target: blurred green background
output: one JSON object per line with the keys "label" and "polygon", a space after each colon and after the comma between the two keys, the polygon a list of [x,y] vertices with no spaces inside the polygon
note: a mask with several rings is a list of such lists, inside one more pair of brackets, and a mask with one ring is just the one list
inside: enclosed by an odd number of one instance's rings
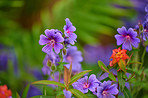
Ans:
{"label": "blurred green background", "polygon": [[[1,0],[0,3],[0,53],[3,54],[8,55],[8,57],[6,56],[7,61],[5,70],[0,70],[0,84],[7,84],[13,91],[22,92],[26,84],[39,79],[35,77],[43,77],[36,75],[36,71],[42,74],[41,70],[42,66],[42,62],[46,54],[41,51],[42,47],[38,44],[40,34],[44,34],[44,29],[60,29],[63,33],[63,28],[65,24],[65,19],[68,17],[76,28],[76,33],[78,37],[77,40],[76,46],[78,46],[78,49],[84,52],[84,45],[109,45],[111,44],[116,45],[116,41],[113,35],[117,33],[116,29],[121,26],[125,25],[129,26],[129,24],[136,23],[139,12],[134,8],[138,5],[133,4],[137,0],[96,0]],[[97,72],[99,70],[94,68],[98,65],[91,67],[93,66],[82,67],[85,69],[93,69]],[[3,61],[5,60],[0,60]]]}

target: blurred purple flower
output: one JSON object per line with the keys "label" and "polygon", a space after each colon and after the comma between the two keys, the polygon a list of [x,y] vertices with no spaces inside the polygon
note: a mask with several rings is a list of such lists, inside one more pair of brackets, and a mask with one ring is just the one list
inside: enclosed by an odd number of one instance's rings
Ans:
{"label": "blurred purple flower", "polygon": [[145,42],[147,38],[148,40],[148,22],[146,20],[143,24],[143,39]]}
{"label": "blurred purple flower", "polygon": [[66,24],[63,29],[64,29],[64,32],[65,36],[69,38],[69,42],[73,45],[75,44],[74,41],[76,41],[77,35],[74,33],[72,32],[76,31],[76,29],[72,24],[68,18],[65,19],[66,23]]}
{"label": "blurred purple flower", "polygon": [[115,84],[111,85],[112,82],[110,81],[104,81],[104,82],[100,84],[101,85],[97,87],[97,97],[100,98],[115,98],[115,96],[112,96],[118,94],[119,90],[118,92],[117,85]]}
{"label": "blurred purple flower", "polygon": [[58,33],[57,30],[52,29],[50,30],[46,29],[45,31],[45,35],[41,34],[40,37],[39,44],[41,45],[45,45],[45,44],[47,45],[42,48],[42,51],[48,54],[50,54],[51,53],[53,48],[54,48],[54,49],[57,54],[61,51],[59,50],[63,48],[63,45],[60,43],[64,41],[64,39],[61,34],[62,33]]}
{"label": "blurred purple flower", "polygon": [[71,98],[72,94],[70,91],[66,91],[66,89],[63,90],[65,97],[66,98]]}
{"label": "blurred purple flower", "polygon": [[85,58],[84,59],[86,63],[93,64],[97,64],[98,60],[102,61],[106,66],[109,65],[110,58],[109,60],[110,56],[111,58],[112,53],[112,49],[116,48],[112,45],[108,45],[104,46],[100,45],[98,46],[94,46],[86,45],[84,48],[84,56]]}
{"label": "blurred purple flower", "polygon": [[19,75],[18,73],[18,69],[17,65],[18,67],[17,61],[16,54],[15,56],[14,48],[10,47],[0,44],[0,71],[7,71],[8,67],[8,62],[11,61],[13,65],[14,69],[15,75]]}
{"label": "blurred purple flower", "polygon": [[32,85],[28,88],[30,89],[28,91],[27,98],[28,98],[39,95],[42,95],[42,92],[36,87]]}
{"label": "blurred purple flower", "polygon": [[147,45],[146,50],[148,53],[148,47]]}
{"label": "blurred purple flower", "polygon": [[96,87],[99,85],[100,81],[99,82],[94,74],[92,74],[89,78],[88,80],[88,76],[85,76],[85,77],[78,80],[76,81],[78,82],[74,82],[72,85],[74,89],[77,89],[84,93],[87,93],[88,91],[89,90],[93,92],[94,92]]}
{"label": "blurred purple flower", "polygon": [[[128,32],[124,26],[122,28],[118,28],[117,30],[119,34],[116,34],[115,37],[117,41],[117,45],[119,45],[123,44],[122,47],[124,49],[126,49],[130,51],[132,50],[132,48],[131,43],[136,49],[138,47],[140,40],[139,38],[136,38],[137,34],[137,32],[136,32],[131,28],[128,29]],[[119,35],[120,34],[122,35]]]}
{"label": "blurred purple flower", "polygon": [[71,63],[72,63],[72,69],[74,72],[78,72],[81,71],[81,66],[80,62],[82,62],[83,61],[82,54],[80,51],[78,51],[76,46],[70,46],[67,48],[67,52],[66,55],[63,56],[63,62],[65,62],[70,63],[65,65],[68,69],[69,68]]}

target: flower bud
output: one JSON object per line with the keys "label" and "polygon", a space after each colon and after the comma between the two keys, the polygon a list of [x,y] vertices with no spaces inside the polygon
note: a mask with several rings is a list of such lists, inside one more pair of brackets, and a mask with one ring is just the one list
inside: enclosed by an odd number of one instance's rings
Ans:
{"label": "flower bud", "polygon": [[56,71],[56,66],[53,64],[51,67],[52,72],[53,71]]}
{"label": "flower bud", "polygon": [[47,66],[51,67],[51,63],[52,64],[50,60],[47,60]]}
{"label": "flower bud", "polygon": [[66,55],[67,52],[65,47],[63,50],[64,55]]}

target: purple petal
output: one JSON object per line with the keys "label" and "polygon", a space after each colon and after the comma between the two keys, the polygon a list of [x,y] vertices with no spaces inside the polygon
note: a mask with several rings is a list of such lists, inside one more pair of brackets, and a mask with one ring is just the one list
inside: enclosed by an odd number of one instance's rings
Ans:
{"label": "purple petal", "polygon": [[44,65],[42,69],[43,74],[45,75],[47,75],[45,74],[50,75],[50,68],[48,66]]}
{"label": "purple petal", "polygon": [[124,41],[125,37],[121,36],[123,35],[116,34],[115,37],[117,41],[117,45],[121,45]]}
{"label": "purple petal", "polygon": [[145,7],[145,11],[148,12],[148,5]]}
{"label": "purple petal", "polygon": [[57,54],[61,51],[59,50],[63,48],[63,45],[59,43],[55,43],[54,45],[54,49]]}
{"label": "purple petal", "polygon": [[76,41],[77,35],[74,33],[70,33],[70,36],[69,36],[72,40]]}
{"label": "purple petal", "polygon": [[74,26],[70,26],[69,29],[69,31],[73,32],[77,30],[76,29]]}
{"label": "purple petal", "polygon": [[71,98],[72,94],[70,91],[66,91],[64,88],[63,93],[64,91],[65,98]]}
{"label": "purple petal", "polygon": [[105,98],[117,98],[111,94],[109,94],[105,96],[102,97]]}
{"label": "purple petal", "polygon": [[56,42],[63,42],[64,40],[64,39],[60,33],[55,34],[55,38],[54,36]]}
{"label": "purple petal", "polygon": [[73,45],[75,44],[74,39],[73,41],[70,37],[69,39],[69,43]]}
{"label": "purple petal", "polygon": [[136,32],[131,28],[129,28],[127,33],[131,36],[129,37],[132,37],[133,38],[137,36],[137,32]]}
{"label": "purple petal", "polygon": [[45,34],[48,38],[53,39],[55,32],[54,33],[55,30],[54,29],[48,30],[50,29],[46,29],[45,32]]}
{"label": "purple petal", "polygon": [[122,48],[125,49],[126,49],[130,51],[132,50],[132,48],[131,44],[129,40],[127,40],[123,43]]}
{"label": "purple petal", "polygon": [[50,40],[44,35],[42,34],[41,33],[39,43],[40,45],[44,45],[48,43],[49,43]]}
{"label": "purple petal", "polygon": [[118,28],[117,30],[119,34],[124,35],[128,34],[127,33],[127,31],[125,27],[123,25],[122,28]]}
{"label": "purple petal", "polygon": [[118,92],[117,86],[118,85],[114,84],[112,85],[108,88],[107,92],[115,95],[118,94],[119,90]]}
{"label": "purple petal", "polygon": [[103,88],[104,87],[98,86],[97,89],[97,97],[99,98],[103,98],[102,94]]}
{"label": "purple petal", "polygon": [[43,47],[42,50],[44,52],[48,54],[51,52],[52,52],[52,46],[48,45],[47,45]]}
{"label": "purple petal", "polygon": [[69,29],[70,26],[72,26],[72,24],[69,19],[70,18],[66,18],[65,21],[66,21],[66,25]]}
{"label": "purple petal", "polygon": [[133,38],[135,39],[131,39],[131,44],[136,48],[138,48],[140,40],[139,38]]}

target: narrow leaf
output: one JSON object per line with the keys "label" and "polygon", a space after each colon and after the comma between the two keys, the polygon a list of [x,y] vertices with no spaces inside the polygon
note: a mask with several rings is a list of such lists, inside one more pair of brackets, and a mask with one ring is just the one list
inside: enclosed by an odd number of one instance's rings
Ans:
{"label": "narrow leaf", "polygon": [[114,73],[109,73],[108,75],[110,79],[116,82],[116,79],[114,75],[112,74]]}
{"label": "narrow leaf", "polygon": [[101,69],[108,73],[109,73],[109,70],[102,61],[98,61],[98,64]]}
{"label": "narrow leaf", "polygon": [[76,89],[69,89],[70,92],[79,98],[88,98],[85,94],[80,91]]}
{"label": "narrow leaf", "polygon": [[70,85],[76,81],[80,78],[87,73],[91,71],[92,70],[86,70],[88,71],[84,71],[77,74],[72,77],[71,80]]}
{"label": "narrow leaf", "polygon": [[122,91],[124,90],[125,84],[125,80],[123,79],[123,75],[122,71],[121,71],[117,72],[117,73],[119,85]]}
{"label": "narrow leaf", "polygon": [[36,81],[31,84],[40,84],[47,85],[51,84],[56,85],[63,87],[65,87],[64,84],[63,84],[59,82],[47,80],[39,80],[41,81]]}
{"label": "narrow leaf", "polygon": [[131,94],[127,88],[126,86],[123,91],[125,98],[132,98]]}
{"label": "narrow leaf", "polygon": [[72,69],[72,63],[71,61],[69,70],[70,74],[70,78],[71,77]]}
{"label": "narrow leaf", "polygon": [[16,93],[16,98],[21,98],[17,92]]}
{"label": "narrow leaf", "polygon": [[27,98],[28,91],[30,86],[30,84],[28,84],[25,88],[22,95],[22,98]]}
{"label": "narrow leaf", "polygon": [[41,95],[37,95],[39,96],[34,96],[30,98],[53,98],[51,97],[55,98],[55,96],[49,96]]}
{"label": "narrow leaf", "polygon": [[56,98],[65,98],[64,94],[56,96]]}

